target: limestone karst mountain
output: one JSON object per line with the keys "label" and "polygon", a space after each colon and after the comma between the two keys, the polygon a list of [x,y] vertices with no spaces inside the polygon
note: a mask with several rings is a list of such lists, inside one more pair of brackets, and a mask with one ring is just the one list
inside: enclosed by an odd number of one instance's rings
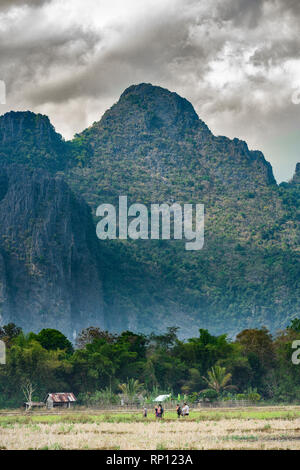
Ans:
{"label": "limestone karst mountain", "polygon": [[[289,319],[300,314],[299,203],[299,167],[291,183],[277,185],[270,165],[260,151],[250,151],[244,141],[213,135],[205,123],[199,119],[192,105],[175,93],[148,84],[130,86],[98,122],[66,142],[54,130],[47,117],[30,113],[10,113],[0,118],[0,157],[5,169],[1,170],[0,193],[4,195],[0,204],[1,218],[5,220],[8,209],[13,213],[2,235],[16,237],[19,215],[11,204],[6,185],[23,186],[20,201],[30,199],[30,205],[24,207],[28,236],[24,263],[27,267],[29,253],[39,256],[35,249],[41,237],[45,251],[57,235],[64,248],[59,259],[53,256],[43,260],[45,272],[43,283],[51,282],[52,290],[38,286],[28,290],[23,324],[36,331],[42,323],[52,325],[49,317],[59,319],[59,328],[68,333],[93,324],[116,330],[124,328],[147,332],[175,324],[182,327],[182,335],[189,336],[200,327],[208,328],[215,333],[226,331],[232,334],[245,327],[266,325],[273,330],[283,327]],[[152,240],[99,242],[95,237],[95,209],[102,202],[117,204],[119,195],[127,195],[131,202],[151,203],[174,202],[204,203],[206,212],[204,249],[198,252],[186,252],[181,241]],[[38,180],[43,168],[52,174],[40,178],[48,182],[42,192],[45,207],[57,206],[46,186],[57,185],[76,203],[67,205],[56,230],[53,224],[50,238],[43,240],[44,232],[35,227],[47,226],[48,210],[38,211],[29,182]],[[3,318],[20,321],[24,295],[12,294],[3,306]],[[67,247],[71,241],[81,243],[84,236],[85,241],[77,263],[75,285],[72,276],[72,254]],[[12,262],[10,293],[14,292],[15,274],[20,267]],[[23,282],[24,286],[31,284],[32,268],[30,260]],[[5,266],[2,262],[2,297],[7,295]],[[9,259],[13,256],[13,246],[2,243],[2,248]],[[77,203],[84,217],[72,225],[72,214],[78,213]],[[68,237],[61,239],[64,216]],[[91,208],[92,216],[87,214],[82,197]],[[23,169],[16,170],[9,164],[18,162]],[[77,313],[77,289],[81,304]],[[59,215],[52,209],[52,219]],[[30,315],[30,302],[35,313]],[[41,270],[38,260],[35,268]]]}

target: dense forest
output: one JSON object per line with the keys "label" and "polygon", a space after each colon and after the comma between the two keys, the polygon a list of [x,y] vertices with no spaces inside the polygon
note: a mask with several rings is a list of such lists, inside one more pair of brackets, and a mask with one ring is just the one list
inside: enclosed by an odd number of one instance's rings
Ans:
{"label": "dense forest", "polygon": [[233,341],[225,335],[213,336],[206,330],[200,328],[198,336],[183,341],[178,338],[178,327],[169,327],[166,333],[146,335],[125,331],[120,334],[113,334],[95,327],[84,329],[78,336],[74,346],[60,331],[53,329],[43,329],[38,334],[32,333],[26,334],[14,324],[9,324],[0,328],[0,339],[5,343],[7,351],[6,365],[0,365],[0,408],[13,407],[20,407],[25,400],[23,390],[29,383],[34,391],[32,399],[36,401],[43,401],[48,392],[71,391],[76,394],[79,404],[90,406],[100,406],[104,404],[120,404],[121,399],[127,403],[148,402],[160,393],[169,393],[175,400],[179,395],[191,403],[200,400],[211,400],[246,399],[255,402],[285,403],[295,402],[299,399],[300,381],[299,365],[292,361],[292,355],[298,352],[293,347],[293,342],[300,339],[300,320],[294,319],[286,329],[272,336],[266,328],[256,329],[247,329],[239,333]]}

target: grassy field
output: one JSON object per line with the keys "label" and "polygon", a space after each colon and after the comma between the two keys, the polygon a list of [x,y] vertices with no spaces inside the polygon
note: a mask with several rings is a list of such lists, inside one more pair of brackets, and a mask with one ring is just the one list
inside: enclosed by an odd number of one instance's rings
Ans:
{"label": "grassy field", "polygon": [[148,449],[152,450],[179,449],[191,450],[196,449],[300,449],[300,407],[264,407],[244,409],[214,409],[202,411],[192,411],[190,417],[178,420],[174,411],[167,411],[164,419],[157,422],[151,412],[147,419],[143,418],[140,413],[114,413],[94,411],[68,411],[58,414],[50,413],[46,414],[36,412],[29,415],[24,413],[0,413],[0,449],[54,449],[102,449],[117,450]]}

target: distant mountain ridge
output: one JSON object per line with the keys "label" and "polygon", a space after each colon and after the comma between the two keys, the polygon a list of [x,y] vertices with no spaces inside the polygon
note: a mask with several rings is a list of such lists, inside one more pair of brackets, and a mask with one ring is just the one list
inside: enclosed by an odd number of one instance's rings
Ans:
{"label": "distant mountain ridge", "polygon": [[[101,119],[66,143],[55,131],[47,117],[30,113],[9,113],[0,117],[0,157],[3,164],[17,163],[33,169],[46,169],[55,177],[56,172],[65,179],[73,194],[80,196],[90,205],[95,222],[95,209],[102,202],[117,204],[119,195],[127,195],[130,202],[204,203],[206,208],[205,245],[201,252],[186,253],[180,241],[115,241],[107,242],[93,241],[93,250],[97,259],[99,286],[95,280],[95,288],[99,295],[90,293],[86,296],[92,304],[94,313],[97,302],[103,305],[99,318],[83,307],[75,328],[90,326],[92,320],[104,327],[117,330],[127,328],[148,332],[156,328],[163,329],[175,323],[182,327],[182,334],[187,336],[200,327],[205,327],[216,333],[226,330],[231,334],[245,327],[266,325],[274,330],[283,327],[289,319],[300,315],[299,202],[299,164],[292,182],[277,186],[271,166],[260,151],[250,151],[244,141],[213,135],[205,123],[199,119],[191,103],[166,89],[143,83],[131,86],[122,93],[120,100],[105,113]],[[53,314],[64,317],[64,312],[51,302]],[[71,313],[63,329],[71,335]],[[95,238],[95,226],[89,221],[89,237]],[[37,329],[37,320],[32,316],[29,328]],[[91,278],[88,264],[84,263],[84,271],[87,278]],[[6,306],[6,319],[15,318]],[[5,185],[0,178],[0,193]],[[66,260],[65,269],[69,269],[70,261]],[[32,293],[32,301],[36,303],[36,294]],[[47,302],[47,294],[43,293],[43,302]]]}

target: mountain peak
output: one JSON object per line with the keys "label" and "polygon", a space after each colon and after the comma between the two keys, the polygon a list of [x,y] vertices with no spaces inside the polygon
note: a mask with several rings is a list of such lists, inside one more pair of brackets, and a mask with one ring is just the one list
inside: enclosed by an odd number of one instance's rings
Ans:
{"label": "mountain peak", "polygon": [[144,100],[144,102],[151,102],[159,107],[162,105],[169,106],[173,106],[173,111],[189,113],[191,119],[196,121],[200,120],[192,105],[188,100],[182,97],[175,92],[172,92],[165,88],[147,83],[141,83],[137,85],[132,85],[123,92],[120,97],[120,101],[128,99],[128,97],[137,96]]}
{"label": "mountain peak", "polygon": [[54,129],[50,122],[48,115],[37,114],[33,112],[29,111],[10,111],[1,116],[0,117],[0,131],[4,128],[9,129],[10,133],[5,136],[6,138],[13,139],[16,132],[21,133],[29,128],[38,127],[42,130],[51,129],[49,130],[54,131]]}
{"label": "mountain peak", "polygon": [[204,122],[200,120],[191,103],[177,94],[159,86],[156,86],[149,83],[141,83],[129,87],[122,93],[118,102],[104,114],[101,123],[106,124],[113,121],[115,123],[119,121],[126,122],[128,127],[132,125],[135,132],[137,123],[145,131],[155,132],[156,130],[165,131],[169,134],[178,134],[190,129],[202,128],[204,132],[211,133]]}
{"label": "mountain peak", "polygon": [[291,183],[298,184],[300,184],[300,163],[299,161],[296,165],[295,172],[293,178],[292,177]]}
{"label": "mountain peak", "polygon": [[66,152],[66,145],[61,136],[55,130],[47,115],[37,114],[30,111],[11,111],[0,117],[0,159],[2,163],[26,163],[32,167],[43,167],[48,170],[58,171],[64,168],[65,162],[63,157]]}

